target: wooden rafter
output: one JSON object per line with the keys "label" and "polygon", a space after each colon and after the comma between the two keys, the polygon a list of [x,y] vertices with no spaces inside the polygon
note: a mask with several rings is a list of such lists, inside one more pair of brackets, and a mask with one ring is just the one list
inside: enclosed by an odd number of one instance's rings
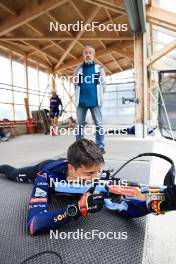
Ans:
{"label": "wooden rafter", "polygon": [[[105,11],[107,15],[107,16],[112,24],[114,24],[113,18],[112,17],[109,11],[110,10],[105,9]],[[120,34],[118,33],[120,32],[115,31],[115,33],[117,36],[118,38]]]}
{"label": "wooden rafter", "polygon": [[148,5],[150,8],[153,4],[153,0],[148,0]]}
{"label": "wooden rafter", "polygon": [[95,0],[97,1],[105,4],[106,5],[116,8],[117,8],[122,11],[125,12],[125,9],[123,4],[122,6],[123,1],[118,1],[116,0],[116,3],[109,2],[106,0]]}
{"label": "wooden rafter", "polygon": [[147,21],[153,24],[164,27],[164,28],[169,29],[175,31],[176,31],[176,13],[170,12],[155,6],[150,6],[152,7],[147,8]]}
{"label": "wooden rafter", "polygon": [[150,19],[148,22],[153,25],[159,26],[171,31],[176,32],[176,27],[168,24],[167,23],[163,23],[155,19]]}
{"label": "wooden rafter", "polygon": [[[21,37],[0,37],[0,40],[6,40],[17,41],[22,40],[26,41],[30,40],[41,41],[59,40],[66,41],[70,41],[75,40],[75,37],[65,37],[49,36],[45,36],[47,35],[40,37],[25,37],[27,36]],[[111,40],[122,41],[126,41],[133,40],[133,38],[131,37],[103,37],[100,36],[96,37],[80,37],[79,40]]]}
{"label": "wooden rafter", "polygon": [[119,62],[117,60],[113,55],[113,53],[111,53],[111,56],[113,60],[117,66],[120,70],[121,71],[123,71],[123,69]]}
{"label": "wooden rafter", "polygon": [[26,23],[26,25],[40,36],[43,36],[43,34],[35,27],[29,23]]}
{"label": "wooden rafter", "polygon": [[76,4],[76,2],[75,2],[71,0],[69,1],[72,6],[76,12],[80,17],[84,22],[85,20],[85,18],[82,13],[79,9]]}
{"label": "wooden rafter", "polygon": [[[96,52],[96,59],[98,63],[102,63],[101,58],[108,55],[114,68],[121,71],[126,68],[119,64],[118,58],[124,58],[126,62],[132,63],[133,59],[133,49],[131,49],[133,39],[129,33],[129,31],[119,35],[118,31],[115,31],[107,35],[97,31],[89,33],[82,32],[78,32],[74,34],[70,31],[65,31],[65,34],[59,34],[56,32],[47,32],[42,29],[44,25],[39,26],[38,21],[32,21],[41,16],[40,21],[43,21],[47,18],[41,15],[47,15],[50,19],[46,21],[54,21],[58,23],[61,18],[56,17],[55,12],[60,5],[63,5],[63,9],[67,13],[67,5],[64,4],[69,2],[69,7],[71,7],[75,18],[80,19],[86,23],[90,23],[97,18],[98,9],[103,11],[99,23],[128,23],[126,12],[123,4],[123,0],[115,0],[111,1],[103,0],[82,0],[83,4],[87,2],[93,12],[89,13],[82,10],[79,6],[76,0],[25,0],[25,2],[18,7],[14,5],[12,0],[0,0],[0,6],[9,13],[9,16],[3,17],[0,24],[0,42],[6,47],[19,51],[21,50],[30,59],[42,65],[42,62],[49,68],[57,72],[61,72],[64,74],[70,70],[71,72],[75,67],[75,65],[79,64],[82,60],[77,53],[73,54],[76,43],[80,51],[84,48],[84,42],[92,41],[92,44],[97,43],[97,47],[100,42],[99,48]],[[108,74],[114,73],[109,65],[106,58],[104,65],[105,69]],[[46,49],[52,47],[56,52],[60,50],[59,54],[63,54],[59,57]],[[23,24],[32,30],[24,32],[22,28]],[[64,45],[67,42],[68,47]],[[129,46],[130,49],[124,49]],[[62,18],[64,20],[64,12]],[[54,12],[49,12],[53,10]]]}
{"label": "wooden rafter", "polygon": [[[173,60],[173,62],[174,64],[176,60],[176,56],[171,55],[167,54],[166,53],[165,57],[171,60]],[[162,49],[166,44],[166,43],[159,41],[153,40],[153,43],[157,44],[162,46]],[[154,54],[158,52],[158,48],[157,50],[155,46],[154,48]]]}
{"label": "wooden rafter", "polygon": [[154,25],[152,25],[154,31],[162,32],[162,33],[173,36],[174,37],[176,37],[176,32],[175,32],[168,30],[167,29],[160,26]]}
{"label": "wooden rafter", "polygon": [[[65,49],[56,42],[57,41],[51,40],[51,44],[52,42],[54,46],[55,46],[63,52],[65,52]],[[74,55],[70,52],[68,55],[74,59],[76,60],[77,59],[75,55]]]}
{"label": "wooden rafter", "polygon": [[26,9],[18,16],[14,18],[9,18],[4,24],[0,26],[0,36],[6,34],[32,20],[37,18],[42,15],[46,12],[51,10],[67,2],[69,0],[60,0],[62,1],[54,0],[49,0],[51,1],[45,0],[42,4],[38,5],[33,5],[31,8],[31,2],[29,2],[30,4],[30,6],[26,7]]}
{"label": "wooden rafter", "polygon": [[12,4],[11,6],[6,0],[1,0],[0,4],[0,8],[1,7],[12,15],[16,16],[17,14],[17,12],[13,6],[12,8]]}
{"label": "wooden rafter", "polygon": [[[50,13],[52,12],[46,12],[46,15],[53,21],[58,23],[58,22],[54,15],[52,14]],[[71,37],[73,35],[68,31],[64,32]]]}
{"label": "wooden rafter", "polygon": [[[69,1],[72,6],[75,10],[79,17],[84,21],[86,20],[84,16],[77,6],[76,7],[76,3],[75,3],[71,0]],[[99,40],[99,41],[101,45],[101,47],[102,45],[104,49],[106,47],[102,40]],[[96,34],[96,32],[92,31],[94,32],[92,32],[94,36],[98,36]],[[81,42],[77,42],[81,45],[79,46],[82,46],[82,43]]]}
{"label": "wooden rafter", "polygon": [[[55,69],[57,69],[61,64],[64,60],[68,54],[72,49],[76,43],[80,38],[83,35],[84,31],[80,31],[75,38],[71,43],[65,52],[60,59],[56,65]],[[87,20],[86,23],[90,23],[96,16],[100,9],[100,7],[96,7]]]}
{"label": "wooden rafter", "polygon": [[104,0],[82,0],[84,1],[100,7],[102,7],[109,10],[117,13],[124,14],[125,12],[125,8],[121,6],[115,5]]}
{"label": "wooden rafter", "polygon": [[165,63],[156,63],[158,62],[154,63],[151,67],[152,69],[157,71],[166,70],[175,70],[175,67],[173,65]]}
{"label": "wooden rafter", "polygon": [[40,53],[41,53],[48,62],[50,65],[51,67],[52,65],[52,64],[50,60],[49,59],[49,58],[55,60],[53,61],[57,61],[57,59],[56,58],[45,51],[40,49],[40,47],[36,46],[36,43],[35,45],[31,43],[24,41],[22,41],[23,43],[39,52]]}
{"label": "wooden rafter", "polygon": [[[63,47],[62,49],[62,46],[59,45],[56,41],[52,40],[50,40],[55,46],[64,52],[65,51]],[[47,12],[46,15],[55,22],[58,22],[54,16],[49,12]],[[68,55],[73,58],[76,59],[76,58],[70,51]],[[66,31],[66,34],[71,37],[72,37],[72,34],[70,32]],[[44,34],[43,35],[44,37]]]}
{"label": "wooden rafter", "polygon": [[151,54],[153,54],[153,41],[152,43],[153,37],[153,26],[150,22],[149,24],[150,36],[150,42],[151,50]]}
{"label": "wooden rafter", "polygon": [[[30,25],[32,29],[38,34],[42,37],[44,37],[45,36],[43,32],[40,32],[42,31],[37,28],[35,28],[37,27],[32,25],[28,23],[27,24],[29,27]],[[52,40],[49,40],[52,44],[61,50],[62,52],[65,51],[63,47],[59,45],[56,41]],[[72,58],[76,59],[76,57],[72,54],[71,53],[69,54]]]}
{"label": "wooden rafter", "polygon": [[[47,45],[42,48],[41,49],[41,50],[45,50],[53,46],[55,44],[51,43]],[[33,51],[29,53],[28,52],[28,57],[32,56],[33,55],[39,51],[35,50]],[[26,44],[25,43],[25,45],[26,45]]]}
{"label": "wooden rafter", "polygon": [[[25,55],[26,56],[27,54],[20,49],[8,43],[1,41],[0,40],[0,45],[3,49],[8,50],[10,49],[14,51],[13,52],[17,54],[22,57],[23,60]],[[38,63],[46,68],[50,69],[50,65],[41,59],[37,58],[30,58],[28,59],[32,62],[36,62],[34,63],[38,62]]]}
{"label": "wooden rafter", "polygon": [[[106,46],[106,50],[104,49],[100,49],[96,51],[96,58],[98,58],[102,56],[105,56],[110,53],[115,52],[122,57],[129,59],[131,62],[134,59],[132,54],[127,51],[125,51],[121,48],[118,48],[117,45],[113,44]],[[58,68],[58,71],[62,71],[68,68],[73,67],[74,67],[82,62],[82,56],[78,58],[77,61],[73,60],[71,60]],[[129,44],[121,44],[121,47],[128,47],[132,45],[128,43]]]}
{"label": "wooden rafter", "polygon": [[147,62],[148,67],[150,65],[151,65],[162,57],[167,54],[172,50],[176,48],[176,40],[175,40],[169,44],[164,48],[159,51],[150,58]]}

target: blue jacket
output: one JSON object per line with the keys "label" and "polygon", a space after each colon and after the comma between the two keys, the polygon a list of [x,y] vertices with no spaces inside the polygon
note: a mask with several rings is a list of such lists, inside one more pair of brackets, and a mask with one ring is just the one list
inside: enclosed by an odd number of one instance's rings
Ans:
{"label": "blue jacket", "polygon": [[[101,107],[103,103],[103,95],[106,89],[106,76],[105,71],[103,65],[97,64],[96,62],[95,67],[95,77],[97,81],[96,85],[97,93],[97,105]],[[83,74],[83,65],[85,64],[80,64],[75,70],[73,76],[73,80],[75,91],[75,104],[77,108],[79,106],[80,98],[80,85]]]}
{"label": "blue jacket", "polygon": [[60,104],[62,108],[62,102],[60,98],[59,99],[58,95],[55,96],[52,96],[50,99],[50,110],[53,111],[57,111],[57,109],[58,111]]}

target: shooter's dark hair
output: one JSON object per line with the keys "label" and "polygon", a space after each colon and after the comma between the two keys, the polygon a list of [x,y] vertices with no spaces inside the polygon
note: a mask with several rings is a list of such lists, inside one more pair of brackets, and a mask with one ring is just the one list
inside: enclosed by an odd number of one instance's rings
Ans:
{"label": "shooter's dark hair", "polygon": [[87,167],[90,167],[94,165],[95,164],[102,164],[104,163],[104,159],[102,154],[99,148],[92,140],[82,139],[80,140],[75,142],[68,148],[67,155],[68,163],[72,165],[75,169],[82,166],[83,165]]}

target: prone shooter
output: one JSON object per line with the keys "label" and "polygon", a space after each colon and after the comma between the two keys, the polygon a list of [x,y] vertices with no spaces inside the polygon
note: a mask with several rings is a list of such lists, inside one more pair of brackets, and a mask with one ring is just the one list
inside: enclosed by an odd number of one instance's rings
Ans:
{"label": "prone shooter", "polygon": [[[92,140],[82,139],[72,144],[69,148],[67,154],[67,159],[50,160],[44,161],[34,166],[26,167],[18,169],[8,165],[0,165],[0,174],[4,174],[11,180],[21,182],[34,182],[31,198],[29,202],[27,222],[27,229],[30,235],[34,235],[46,232],[52,229],[56,229],[63,225],[80,217],[85,217],[89,214],[99,212],[103,207],[107,209],[115,211],[117,215],[130,218],[141,217],[150,213],[163,214],[164,212],[176,209],[176,185],[174,184],[175,172],[175,167],[173,161],[167,157],[163,155],[155,153],[147,153],[141,154],[125,163],[120,169],[113,174],[109,171],[104,171],[98,180],[93,181],[102,170],[104,161],[101,151]],[[162,187],[142,185],[136,183],[128,182],[123,186],[122,181],[114,176],[128,163],[134,159],[142,156],[156,156],[164,159],[171,163],[171,167],[166,176]],[[49,211],[49,200],[50,196],[53,192],[59,194],[79,197],[77,202],[73,202],[62,208],[53,211]],[[84,181],[89,181],[89,184],[79,184],[76,186],[69,181],[75,182],[75,180]],[[59,183],[53,187],[49,185],[51,181]],[[66,184],[63,186],[63,180]]]}

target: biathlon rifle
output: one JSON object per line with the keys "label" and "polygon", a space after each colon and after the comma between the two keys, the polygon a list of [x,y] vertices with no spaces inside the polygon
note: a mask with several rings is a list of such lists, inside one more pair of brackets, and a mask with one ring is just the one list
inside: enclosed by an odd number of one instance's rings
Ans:
{"label": "biathlon rifle", "polygon": [[[164,190],[169,186],[175,185],[175,166],[173,160],[166,156],[161,154],[155,153],[142,153],[129,160],[120,167],[116,172],[112,173],[114,170],[106,170],[102,171],[100,178],[92,183],[86,184],[87,185],[81,184],[75,184],[67,186],[63,186],[58,181],[58,186],[55,187],[55,191],[59,193],[66,194],[75,194],[79,195],[83,194],[87,192],[94,193],[104,193],[105,201],[105,207],[115,211],[117,202],[123,201],[127,199],[146,201],[148,202],[156,200],[163,201],[165,200]],[[167,161],[171,164],[171,167],[164,178],[164,182],[163,186],[151,186],[144,184],[140,184],[136,182],[124,181],[122,179],[115,177],[119,172],[122,169],[130,162],[133,160],[145,156],[152,156],[156,157],[161,158]]]}

